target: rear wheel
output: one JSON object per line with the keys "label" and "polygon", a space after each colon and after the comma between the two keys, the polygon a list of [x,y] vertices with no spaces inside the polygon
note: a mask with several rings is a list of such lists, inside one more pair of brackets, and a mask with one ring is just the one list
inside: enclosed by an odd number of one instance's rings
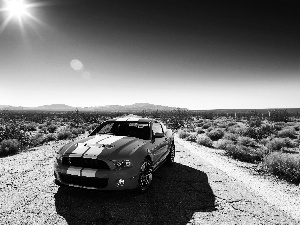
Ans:
{"label": "rear wheel", "polygon": [[170,151],[167,157],[166,161],[166,165],[171,166],[174,164],[175,152],[175,146],[176,145],[172,144],[170,150]]}
{"label": "rear wheel", "polygon": [[142,164],[140,170],[140,172],[138,180],[138,184],[137,191],[141,193],[142,193],[146,192],[149,188],[152,182],[152,176],[153,178],[152,172],[153,174],[152,164],[150,160],[146,159],[145,159]]}

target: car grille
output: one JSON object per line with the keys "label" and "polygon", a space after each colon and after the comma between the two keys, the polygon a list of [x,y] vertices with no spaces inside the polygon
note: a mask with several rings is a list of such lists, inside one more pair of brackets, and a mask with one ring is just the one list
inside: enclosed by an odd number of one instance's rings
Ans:
{"label": "car grille", "polygon": [[97,169],[106,170],[110,170],[110,169],[106,162],[102,161],[102,160],[86,158],[76,157],[64,157],[62,160],[62,164],[71,166],[80,167]]}
{"label": "car grille", "polygon": [[88,187],[102,188],[106,188],[108,184],[108,178],[103,178],[89,177],[85,177],[77,176],[66,174],[60,174],[60,178],[64,183],[76,185]]}

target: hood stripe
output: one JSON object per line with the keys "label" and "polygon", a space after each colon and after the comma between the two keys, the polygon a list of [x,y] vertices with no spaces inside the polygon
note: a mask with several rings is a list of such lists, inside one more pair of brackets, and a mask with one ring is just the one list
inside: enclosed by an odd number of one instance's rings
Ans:
{"label": "hood stripe", "polygon": [[112,136],[99,142],[96,143],[99,144],[103,144],[107,145],[112,144],[117,141],[124,138],[125,137],[127,136]]}
{"label": "hood stripe", "polygon": [[88,150],[89,146],[89,145],[94,144],[98,142],[107,138],[111,137],[111,135],[100,135],[102,136],[97,135],[92,138],[93,139],[88,139],[88,140],[82,143],[83,142],[78,142],[77,144],[73,144],[64,154],[76,154],[81,155],[86,151]]}
{"label": "hood stripe", "polygon": [[88,158],[97,158],[98,154],[99,156],[105,148],[105,147],[100,146],[98,147],[97,145],[106,145],[112,144],[117,141],[127,136],[112,136],[108,138],[103,140],[96,143],[97,144],[96,146],[90,146],[91,148],[87,151],[85,152],[83,157]]}
{"label": "hood stripe", "polygon": [[92,158],[96,159],[99,154],[101,154],[104,149],[104,147],[99,147],[95,146],[95,147],[90,148],[88,151],[83,154],[83,158]]}
{"label": "hood stripe", "polygon": [[88,140],[85,142],[84,143],[84,144],[91,145],[96,144],[98,142],[108,138],[112,136],[113,135],[97,135],[92,139]]}
{"label": "hood stripe", "polygon": [[78,143],[78,147],[70,154],[76,154],[80,155],[84,153],[89,147],[88,146],[84,146],[83,144]]}

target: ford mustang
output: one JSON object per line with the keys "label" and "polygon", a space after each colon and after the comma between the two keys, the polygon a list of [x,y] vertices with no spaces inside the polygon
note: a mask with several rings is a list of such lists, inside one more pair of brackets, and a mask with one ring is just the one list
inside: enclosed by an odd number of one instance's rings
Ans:
{"label": "ford mustang", "polygon": [[140,192],[144,192],[148,190],[151,184],[153,176],[153,172],[163,164],[172,165],[174,161],[175,153],[174,137],[172,131],[166,127],[163,123],[154,119],[133,117],[127,117],[123,118],[111,119],[100,124],[89,136],[78,141],[69,143],[64,146],[58,151],[54,165],[54,171],[55,181],[58,185],[78,187],[90,189],[113,190],[134,189]]}

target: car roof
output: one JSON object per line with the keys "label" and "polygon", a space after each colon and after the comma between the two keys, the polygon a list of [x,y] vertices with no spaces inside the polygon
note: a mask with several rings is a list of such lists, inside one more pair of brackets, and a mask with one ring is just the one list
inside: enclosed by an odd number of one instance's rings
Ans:
{"label": "car roof", "polygon": [[146,122],[157,121],[154,119],[149,118],[133,117],[119,117],[121,118],[117,118],[106,120],[109,121],[123,121],[138,122]]}

